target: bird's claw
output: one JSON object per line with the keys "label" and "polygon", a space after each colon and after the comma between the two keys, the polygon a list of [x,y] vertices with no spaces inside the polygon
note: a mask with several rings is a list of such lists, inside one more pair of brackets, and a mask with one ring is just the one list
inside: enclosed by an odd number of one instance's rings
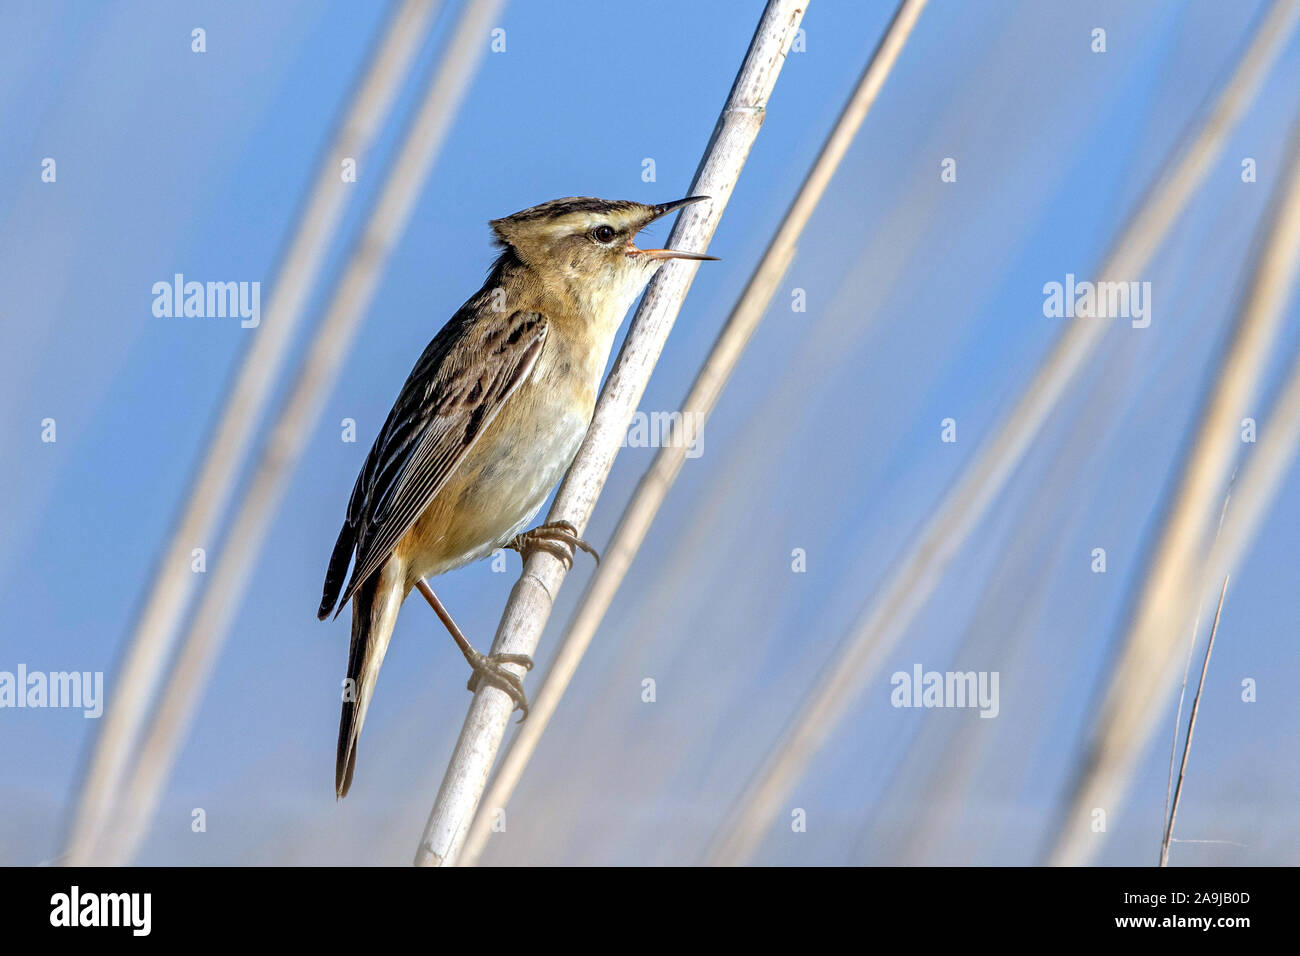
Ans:
{"label": "bird's claw", "polygon": [[567,570],[571,569],[575,549],[579,549],[591,555],[598,565],[600,561],[599,553],[585,541],[579,537],[575,525],[565,520],[546,523],[528,531],[516,535],[505,547],[518,551],[525,560],[533,550],[542,550],[548,552],[563,562]]}
{"label": "bird's claw", "polygon": [[514,704],[514,709],[521,709],[520,723],[527,717],[529,710],[527,699],[520,678],[504,668],[504,664],[514,664],[523,667],[527,672],[533,668],[533,662],[528,655],[518,654],[505,654],[484,655],[476,653],[476,657],[469,661],[473,671],[467,683],[467,689],[472,692],[477,691],[481,680],[485,679],[508,694]]}

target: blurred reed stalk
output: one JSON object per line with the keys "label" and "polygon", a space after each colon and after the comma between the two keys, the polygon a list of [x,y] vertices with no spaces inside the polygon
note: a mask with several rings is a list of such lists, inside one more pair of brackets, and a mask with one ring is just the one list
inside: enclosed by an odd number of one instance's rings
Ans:
{"label": "blurred reed stalk", "polygon": [[[602,392],[585,439],[559,489],[547,521],[567,520],[584,531],[639,401],[695,275],[698,263],[674,260],[663,267],[648,286]],[[750,45],[687,194],[712,196],[712,201],[688,207],[679,215],[666,246],[701,252],[712,237],[763,122],[767,104],[807,6],[807,0],[768,0]],[[415,865],[456,864],[505,732],[513,706],[508,694],[483,681],[475,694],[415,855]],[[507,603],[492,645],[492,653],[534,654],[567,569],[555,555],[539,551],[530,555]]]}
{"label": "blurred reed stalk", "polygon": [[[719,831],[707,859],[713,865],[741,865],[752,858],[788,794],[943,577],[946,568],[1015,469],[1033,439],[1076,374],[1096,348],[1108,325],[1095,319],[1077,318],[1068,326],[1007,418],[935,509],[931,519],[837,649]],[[1099,271],[1098,280],[1126,281],[1140,275],[1208,172],[1231,131],[1253,99],[1263,79],[1283,47],[1300,10],[1297,0],[1277,0],[1263,17],[1231,77],[1212,107],[1194,122],[1184,147],[1159,168],[1164,170],[1122,232]]]}
{"label": "blurred reed stalk", "polygon": [[684,429],[677,422],[639,482],[575,612],[531,708],[528,720],[518,728],[481,804],[458,862],[462,866],[476,863],[490,835],[493,814],[504,809],[647,534],[681,468],[692,436],[703,428],[794,257],[797,242],[892,69],[927,0],[905,0],[899,6],[816,159],[691,386],[681,410],[681,423],[693,423]]}
{"label": "blurred reed stalk", "polygon": [[190,569],[191,548],[211,545],[221,516],[247,454],[322,265],[331,246],[353,187],[341,181],[341,162],[348,157],[361,164],[368,155],[420,48],[421,40],[440,5],[440,0],[404,0],[389,22],[316,173],[316,177],[278,271],[264,321],[252,337],[184,506],[161,559],[114,681],[119,690],[112,698],[81,786],[81,794],[65,847],[65,861],[73,866],[94,863],[93,850],[107,824],[165,666],[173,650],[180,622],[196,588],[197,578]]}
{"label": "blurred reed stalk", "polygon": [[119,807],[118,825],[105,837],[104,861],[111,863],[129,863],[146,831],[177,753],[190,726],[251,575],[274,514],[340,370],[341,364],[371,303],[391,253],[406,226],[486,51],[488,32],[501,11],[505,0],[469,0],[451,33],[364,230],[357,241],[319,327],[298,370],[285,405],[278,414],[192,624]]}
{"label": "blurred reed stalk", "polygon": [[1100,809],[1110,818],[1117,812],[1139,758],[1176,686],[1179,636],[1190,622],[1202,579],[1200,555],[1209,539],[1215,499],[1222,493],[1240,445],[1237,426],[1244,409],[1251,407],[1282,327],[1300,263],[1300,124],[1298,120],[1292,131],[1282,176],[1268,206],[1271,212],[1263,228],[1264,240],[1227,348],[1203,410],[1160,534],[1096,723],[1095,732],[1078,765],[1050,860],[1055,865],[1087,864],[1106,834],[1092,831],[1093,814]]}

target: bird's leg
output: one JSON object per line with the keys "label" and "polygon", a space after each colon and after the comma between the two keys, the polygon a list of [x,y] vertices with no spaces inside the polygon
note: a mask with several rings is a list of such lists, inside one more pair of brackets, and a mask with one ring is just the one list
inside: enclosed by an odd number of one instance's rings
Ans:
{"label": "bird's leg", "polygon": [[416,586],[451,634],[473,671],[466,687],[472,692],[477,690],[481,678],[485,678],[505,691],[510,697],[516,708],[521,710],[520,723],[527,716],[529,708],[520,678],[505,669],[502,665],[511,664],[522,666],[526,671],[532,669],[533,663],[529,656],[518,654],[504,654],[484,655],[476,650],[470,643],[426,581],[422,578],[417,581]]}
{"label": "bird's leg", "polygon": [[567,520],[546,523],[530,530],[516,535],[504,548],[518,551],[525,560],[533,550],[544,550],[560,559],[566,565],[566,570],[571,568],[575,548],[581,549],[591,555],[598,565],[600,560],[598,553],[584,540],[578,536],[576,527]]}

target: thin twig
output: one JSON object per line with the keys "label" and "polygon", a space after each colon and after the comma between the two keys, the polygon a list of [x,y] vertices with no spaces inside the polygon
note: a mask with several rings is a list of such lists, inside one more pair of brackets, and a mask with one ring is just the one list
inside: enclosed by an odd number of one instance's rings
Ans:
{"label": "thin twig", "polygon": [[[1198,602],[1196,615],[1190,635],[1174,720],[1168,766],[1166,794],[1162,818],[1162,830],[1166,835],[1163,843],[1167,845],[1169,812],[1172,799],[1177,757],[1177,747],[1181,717],[1187,683],[1203,613],[1204,603],[1202,598]],[[1162,859],[1165,854],[1162,848]]]}
{"label": "thin twig", "polygon": [[157,805],[163,786],[210,677],[211,671],[256,565],[256,559],[283,494],[337,376],[346,353],[368,309],[395,244],[402,235],[487,48],[487,35],[505,0],[469,0],[448,40],[375,204],[327,306],[327,310],[297,373],[285,405],[277,416],[201,602],[125,790],[118,823],[105,838],[104,861],[112,865],[131,861]]}
{"label": "thin twig", "polygon": [[317,278],[353,190],[340,179],[340,162],[349,157],[361,164],[372,146],[417,53],[426,28],[440,4],[438,0],[406,0],[390,22],[328,151],[324,155],[303,212],[274,282],[263,322],[255,331],[193,484],[183,512],[176,522],[113,683],[123,690],[113,696],[81,787],[81,795],[67,840],[66,859],[71,865],[86,864],[108,820],[165,665],[173,650],[178,627],[198,581],[190,568],[191,549],[209,545],[258,425]]}
{"label": "thin twig", "polygon": [[475,864],[491,833],[492,815],[506,806],[521,776],[679,472],[693,436],[700,433],[795,255],[796,243],[894,65],[927,0],[903,0],[874,51],[819,154],[692,384],[681,410],[681,428],[676,423],[627,504],[600,564],[576,609],[526,721],[514,735],[480,807],[460,858],[460,865]]}
{"label": "thin twig", "polygon": [[[729,815],[710,852],[710,863],[725,865],[741,864],[752,857],[789,791],[938,584],[947,565],[998,494],[1070,382],[1097,346],[1107,324],[1083,317],[1070,323],[997,433],[978,452],[964,474],[932,512],[933,516],[878,594],[865,608],[802,702],[797,713],[738,801],[738,810]],[[1141,273],[1205,176],[1280,50],[1300,8],[1294,0],[1278,0],[1259,26],[1250,45],[1212,109],[1197,121],[1187,147],[1160,168],[1169,170],[1155,184],[1107,256],[1098,278],[1128,281]]]}
{"label": "thin twig", "polygon": [[[1179,692],[1169,759],[1165,804],[1162,819],[1162,830],[1165,835],[1162,844],[1162,861],[1167,857],[1170,828],[1168,824],[1173,793],[1179,729],[1187,682],[1190,674],[1190,667],[1203,614],[1204,597],[1197,601],[1197,610],[1190,638]],[[1234,470],[1220,513],[1215,535],[1216,543],[1221,532],[1238,472]]]}
{"label": "thin twig", "polygon": [[1205,653],[1202,670],[1193,702],[1176,787],[1173,796],[1172,804],[1161,847],[1160,866],[1167,867],[1174,825],[1180,800],[1201,698],[1229,581],[1229,577],[1225,577],[1220,594]]}
{"label": "thin twig", "polygon": [[[587,523],[639,400],[695,274],[696,264],[680,261],[667,264],[650,284],[632,322],[623,347],[604,386],[587,435],[556,496],[547,520],[567,520],[581,532]],[[680,216],[669,238],[669,246],[694,251],[705,249],[716,228],[763,121],[768,101],[807,6],[806,0],[769,0],[691,186],[690,194],[711,196],[713,201],[688,207]],[[416,865],[442,865],[456,862],[476,810],[513,706],[505,692],[483,681],[476,692],[415,855]],[[529,557],[506,607],[493,644],[493,652],[533,655],[566,571],[560,559],[540,550]]]}

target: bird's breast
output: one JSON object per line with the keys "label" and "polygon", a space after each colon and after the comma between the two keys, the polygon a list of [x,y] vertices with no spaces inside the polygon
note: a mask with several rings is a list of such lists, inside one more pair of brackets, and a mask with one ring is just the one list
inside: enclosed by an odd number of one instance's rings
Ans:
{"label": "bird's breast", "polygon": [[554,486],[558,483],[574,457],[589,424],[595,396],[594,387],[571,365],[566,371],[563,361],[542,362],[549,348],[544,348],[532,373],[509,398],[467,454],[414,529],[409,559],[413,574],[429,577],[485,557],[529,525]]}

